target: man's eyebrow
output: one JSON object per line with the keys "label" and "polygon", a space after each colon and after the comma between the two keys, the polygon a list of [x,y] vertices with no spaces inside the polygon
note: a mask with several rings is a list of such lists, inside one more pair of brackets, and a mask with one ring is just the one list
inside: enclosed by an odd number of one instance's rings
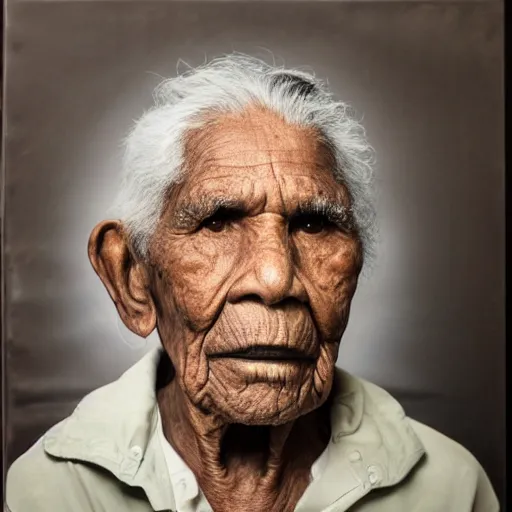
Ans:
{"label": "man's eyebrow", "polygon": [[172,216],[173,225],[177,228],[187,228],[195,226],[199,224],[207,218],[212,216],[220,210],[244,211],[244,204],[242,201],[223,196],[209,197],[204,196],[192,201],[183,204],[177,208]]}
{"label": "man's eyebrow", "polygon": [[[175,228],[180,229],[189,229],[197,226],[210,217],[222,210],[234,211],[242,213],[246,211],[246,206],[243,201],[224,196],[204,196],[191,201],[187,202],[179,206],[172,215],[172,223]],[[319,215],[323,216],[330,222],[346,230],[350,230],[354,229],[352,210],[339,201],[333,200],[321,196],[317,196],[305,200],[299,201],[295,208],[285,214],[289,218],[294,218],[300,215]]]}
{"label": "man's eyebrow", "polygon": [[299,202],[297,206],[291,214],[290,217],[295,217],[301,215],[321,215],[325,217],[331,222],[342,228],[351,230],[355,227],[354,225],[352,209],[341,202],[333,200],[331,200],[321,196],[317,196],[304,201]]}

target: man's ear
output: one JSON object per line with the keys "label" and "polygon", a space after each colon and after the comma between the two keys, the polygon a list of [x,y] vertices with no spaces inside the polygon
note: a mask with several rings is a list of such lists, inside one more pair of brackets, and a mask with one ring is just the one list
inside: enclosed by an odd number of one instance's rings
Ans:
{"label": "man's ear", "polygon": [[89,258],[94,269],[102,281],[114,303],[123,322],[134,333],[145,338],[153,331],[156,325],[156,308],[150,292],[148,272],[142,263],[135,260],[127,243],[122,225],[118,220],[107,220],[99,223],[93,230],[89,239],[88,250]]}

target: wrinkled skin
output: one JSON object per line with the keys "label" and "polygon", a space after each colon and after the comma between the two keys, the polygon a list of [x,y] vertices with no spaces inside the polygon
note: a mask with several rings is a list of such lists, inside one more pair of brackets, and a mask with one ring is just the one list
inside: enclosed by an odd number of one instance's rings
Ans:
{"label": "wrinkled skin", "polygon": [[[312,213],[305,205],[316,203],[336,205],[336,213],[350,208],[350,195],[332,176],[332,158],[313,130],[289,125],[268,110],[249,108],[242,114],[225,115],[211,120],[203,128],[188,134],[185,156],[187,166],[184,178],[168,193],[167,204],[150,245],[148,262],[137,261],[131,253],[120,224],[109,220],[97,226],[91,237],[90,253],[93,265],[109,290],[126,325],[138,334],[147,335],[155,326],[175,369],[175,379],[157,394],[166,436],[197,476],[201,488],[215,511],[259,510],[292,511],[307,485],[311,465],[328,443],[329,431],[328,398],[332,387],[339,342],[345,328],[362,263],[361,244],[347,217]],[[247,349],[260,347],[248,355]]]}

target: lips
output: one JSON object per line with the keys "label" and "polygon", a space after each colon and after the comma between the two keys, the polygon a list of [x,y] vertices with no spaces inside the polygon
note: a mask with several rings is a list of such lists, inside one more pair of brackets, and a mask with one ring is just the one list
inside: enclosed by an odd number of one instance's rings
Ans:
{"label": "lips", "polygon": [[233,304],[227,303],[215,323],[205,337],[203,348],[205,355],[212,360],[220,358],[243,361],[315,361],[320,348],[318,336],[311,316],[307,308],[297,301],[291,301],[285,302],[275,307],[270,307],[254,301],[247,300]]}
{"label": "lips", "polygon": [[310,362],[314,361],[314,357],[302,351],[293,348],[285,347],[259,345],[257,346],[252,346],[243,350],[239,350],[235,351],[212,354],[208,357],[215,359],[222,358],[243,359],[255,361],[276,361],[291,362],[295,361],[304,362]]}

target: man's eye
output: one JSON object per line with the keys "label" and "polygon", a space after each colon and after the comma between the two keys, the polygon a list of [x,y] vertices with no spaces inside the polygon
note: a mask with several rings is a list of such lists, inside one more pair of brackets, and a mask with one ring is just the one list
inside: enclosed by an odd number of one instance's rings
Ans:
{"label": "man's eye", "polygon": [[226,218],[222,218],[214,216],[207,219],[202,223],[201,227],[209,230],[215,232],[221,232],[226,226],[228,221]]}
{"label": "man's eye", "polygon": [[242,212],[234,210],[226,209],[221,209],[211,216],[206,219],[201,223],[200,228],[201,229],[205,228],[213,232],[221,232],[231,224],[239,219],[243,216]]}
{"label": "man's eye", "polygon": [[293,219],[290,223],[290,230],[294,231],[299,230],[303,231],[309,234],[314,234],[319,233],[328,228],[330,222],[322,215],[315,215],[309,214],[307,215],[300,215]]}

